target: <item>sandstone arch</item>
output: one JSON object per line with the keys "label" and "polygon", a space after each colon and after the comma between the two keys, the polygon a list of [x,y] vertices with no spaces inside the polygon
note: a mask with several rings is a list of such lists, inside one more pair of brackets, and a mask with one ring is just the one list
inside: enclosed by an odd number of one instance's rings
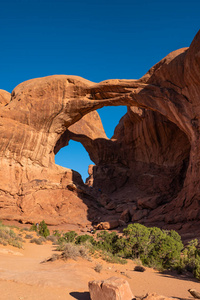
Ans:
{"label": "sandstone arch", "polygon": [[[200,87],[199,83],[200,67],[200,30],[193,41],[190,47],[174,51],[149,70],[147,74],[138,80],[109,80],[96,84],[76,76],[59,75],[35,79],[23,83],[16,87],[12,93],[10,102],[1,102],[0,113],[1,117],[0,130],[1,147],[0,151],[1,163],[0,184],[2,208],[2,216],[6,218],[13,218],[14,214],[16,219],[25,217],[34,220],[30,213],[31,207],[37,203],[35,213],[41,210],[41,203],[35,193],[42,190],[46,195],[54,190],[64,188],[64,182],[76,180],[81,184],[78,174],[72,173],[54,165],[54,153],[64,135],[70,133],[66,130],[90,112],[107,105],[121,105],[134,106],[159,113],[178,127],[184,134],[185,143],[190,145],[185,148],[187,157],[190,150],[190,157],[185,180],[182,189],[175,199],[171,199],[168,205],[156,207],[149,215],[149,220],[159,215],[157,219],[163,222],[183,222],[194,219],[199,220],[199,169],[199,103]],[[58,211],[61,204],[55,205],[53,201],[54,196],[45,209],[47,217],[51,219],[56,217],[64,223],[64,217],[60,218]],[[1,99],[8,99],[8,94],[4,91],[0,90]],[[170,213],[170,217],[159,217],[170,210],[176,213]],[[106,147],[110,142],[103,138]],[[99,154],[96,152],[95,156],[98,161]],[[85,212],[89,208],[85,207]]]}

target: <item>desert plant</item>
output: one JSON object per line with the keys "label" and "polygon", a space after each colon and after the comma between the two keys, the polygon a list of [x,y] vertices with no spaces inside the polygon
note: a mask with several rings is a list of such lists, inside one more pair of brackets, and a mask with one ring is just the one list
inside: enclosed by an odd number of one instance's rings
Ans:
{"label": "desert plant", "polygon": [[87,248],[82,245],[76,245],[72,243],[66,243],[62,248],[62,252],[59,257],[61,259],[65,260],[69,259],[73,259],[75,260],[79,257],[81,257],[85,259],[89,259],[88,252]]}
{"label": "desert plant", "polygon": [[179,263],[181,251],[183,247],[180,236],[174,231],[164,231],[156,227],[148,228],[143,225],[139,224],[130,224],[124,231],[124,236],[117,243],[118,248],[120,253],[127,258],[140,258],[143,264],[149,266],[157,266],[160,268],[167,269],[175,267]]}
{"label": "desert plant", "polygon": [[127,260],[122,258],[123,257],[120,257],[111,253],[106,251],[102,251],[101,254],[102,259],[106,261],[106,262],[120,264],[126,264],[127,262]]}
{"label": "desert plant", "polygon": [[48,228],[44,220],[39,223],[38,231],[40,235],[46,238],[46,237],[50,235],[49,229]]}
{"label": "desert plant", "polygon": [[32,239],[33,237],[34,236],[30,234],[26,234],[25,237],[25,239]]}
{"label": "desert plant", "polygon": [[18,235],[11,229],[9,227],[5,226],[1,223],[0,224],[0,244],[5,245],[3,246],[10,245],[16,247],[21,248],[23,247],[22,240],[22,238]]}
{"label": "desert plant", "polygon": [[58,231],[60,230],[54,230],[53,233],[53,235],[59,238],[59,236],[60,238],[62,234]]}
{"label": "desert plant", "polygon": [[135,266],[134,271],[140,272],[144,272],[145,270],[146,269],[142,266],[140,265],[136,265],[138,266]]}
{"label": "desert plant", "polygon": [[71,243],[75,242],[75,238],[79,235],[74,231],[70,231],[65,233],[60,234],[60,236],[56,235],[58,236],[58,244],[62,246],[62,245],[67,243]]}
{"label": "desert plant", "polygon": [[98,243],[97,241],[96,246],[96,247],[100,249],[104,250],[113,254],[117,253],[118,251],[116,244],[119,238],[115,231],[110,233],[106,231],[101,231],[101,232],[97,234]]}
{"label": "desert plant", "polygon": [[30,231],[34,231],[37,232],[38,230],[38,225],[34,223],[33,223],[31,227],[30,226]]}
{"label": "desert plant", "polygon": [[192,273],[193,273],[194,277],[196,277],[199,281],[200,279],[200,250],[196,247],[198,247],[198,240],[196,239],[192,239],[194,240],[189,241],[182,253],[182,256],[179,263],[177,267],[177,269],[179,273],[183,273],[184,271],[188,271]]}
{"label": "desert plant", "polygon": [[95,271],[99,273],[102,271],[103,265],[99,263],[97,263],[94,268]]}
{"label": "desert plant", "polygon": [[53,235],[50,235],[46,237],[47,242],[48,241],[50,241],[55,244],[56,244],[58,240],[57,236]]}
{"label": "desert plant", "polygon": [[41,238],[34,238],[30,240],[30,243],[34,243],[38,245],[42,245],[44,241],[45,243],[46,239],[43,237],[39,237]]}
{"label": "desert plant", "polygon": [[95,244],[95,240],[94,240],[93,236],[91,236],[87,234],[83,235],[81,235],[76,237],[76,244],[80,244],[88,242],[92,244]]}

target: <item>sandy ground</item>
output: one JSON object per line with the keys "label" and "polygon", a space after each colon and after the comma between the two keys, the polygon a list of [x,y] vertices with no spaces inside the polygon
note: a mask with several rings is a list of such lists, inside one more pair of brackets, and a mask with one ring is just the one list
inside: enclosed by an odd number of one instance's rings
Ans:
{"label": "sandy ground", "polygon": [[[188,292],[189,287],[200,291],[200,282],[190,277],[178,276],[176,273],[172,274],[163,274],[148,268],[142,273],[134,271],[135,264],[130,260],[127,265],[111,264],[95,259],[88,261],[83,259],[73,260],[69,260],[66,262],[60,261],[40,263],[55,253],[55,248],[52,244],[36,245],[27,241],[24,245],[24,249],[19,249],[9,246],[4,247],[0,244],[0,299],[3,300],[58,300],[66,300],[71,299],[86,300],[90,300],[88,289],[88,281],[93,280],[106,279],[113,276],[117,276],[126,279],[129,283],[132,291],[134,295],[139,296],[144,295],[149,292],[153,292],[170,297],[175,297],[181,299],[193,299]],[[99,261],[104,265],[101,273],[94,272],[94,267]]]}

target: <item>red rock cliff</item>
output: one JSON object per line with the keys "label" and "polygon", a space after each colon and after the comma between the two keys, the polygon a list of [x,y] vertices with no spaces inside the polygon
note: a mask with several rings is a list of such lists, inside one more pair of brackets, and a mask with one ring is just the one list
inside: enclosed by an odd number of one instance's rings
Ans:
{"label": "red rock cliff", "polygon": [[[72,139],[82,142],[95,164],[94,171],[94,187],[101,188],[106,196],[115,203],[108,208],[107,202],[102,209],[103,215],[112,208],[114,215],[128,207],[131,220],[149,223],[168,224],[178,224],[179,230],[186,223],[198,222],[200,214],[199,200],[200,196],[199,129],[200,111],[199,107],[200,85],[200,32],[198,32],[190,47],[174,51],[149,70],[147,74],[138,80],[109,80],[96,84],[79,77],[61,75],[35,79],[23,83],[16,87],[10,97],[6,91],[0,90],[1,107],[0,134],[1,143],[0,154],[0,188],[1,214],[2,218],[35,221],[39,216],[57,224],[63,222],[78,222],[80,211],[84,212],[83,223],[90,219],[90,214],[95,216],[95,208],[98,208],[84,186],[78,173],[55,165],[54,160],[55,153]],[[127,113],[119,123],[111,140],[107,139],[97,114],[91,112],[106,105],[127,105],[129,108]],[[65,189],[74,182],[83,188],[75,189]],[[91,126],[95,119],[97,126]]]}

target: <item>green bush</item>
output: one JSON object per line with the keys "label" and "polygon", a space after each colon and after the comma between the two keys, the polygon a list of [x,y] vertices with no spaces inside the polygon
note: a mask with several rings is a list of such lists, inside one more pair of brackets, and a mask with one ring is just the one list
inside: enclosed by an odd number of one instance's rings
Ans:
{"label": "green bush", "polygon": [[106,231],[101,231],[97,236],[96,248],[106,251],[108,253],[118,257],[134,259],[140,259],[144,265],[156,267],[160,269],[168,269],[174,267],[176,267],[179,262],[180,258],[180,254],[183,247],[180,236],[173,230],[169,231],[165,231],[155,227],[149,228],[143,225],[135,223],[137,224],[130,224],[123,232],[123,236],[119,236],[114,232],[110,233]]}
{"label": "green bush", "polygon": [[75,238],[76,238],[78,234],[74,231],[71,231],[66,233],[60,234],[60,237],[57,233],[58,238],[59,236],[58,240],[58,244],[61,245],[67,243],[71,243],[75,242]]}
{"label": "green bush", "polygon": [[92,244],[93,245],[95,244],[95,240],[94,240],[93,236],[91,236],[87,234],[83,235],[81,235],[76,237],[76,244],[80,244],[88,242]]}
{"label": "green bush", "polygon": [[156,227],[148,228],[143,225],[139,224],[131,224],[123,230],[124,236],[120,239],[117,242],[118,249],[121,255],[127,258],[139,258],[144,265],[151,266],[167,269],[176,267],[178,264],[180,259],[181,251],[183,247],[180,236],[174,231],[165,231],[160,229]]}
{"label": "green bush", "polygon": [[59,238],[60,236],[61,238],[61,234],[58,230],[54,230],[53,233],[54,236]]}
{"label": "green bush", "polygon": [[39,223],[35,224],[34,222],[30,228],[30,231],[34,231],[38,233],[40,235],[46,238],[46,237],[50,235],[49,229],[48,228],[44,220],[42,221],[38,224]]}
{"label": "green bush", "polygon": [[196,277],[199,281],[200,279],[200,250],[197,248],[198,244],[198,240],[196,239],[192,239],[194,240],[189,241],[187,245],[184,249],[182,253],[182,257],[181,257],[179,265],[178,264],[177,269],[179,273],[183,273],[184,271],[188,271],[192,273],[193,273],[194,277]]}
{"label": "green bush", "polygon": [[36,224],[34,222],[30,228],[30,231],[36,231],[37,233],[38,229],[38,228]]}
{"label": "green bush", "polygon": [[39,223],[38,231],[40,235],[46,238],[46,237],[50,235],[49,229],[48,228],[44,220],[43,221]]}
{"label": "green bush", "polygon": [[116,244],[119,238],[115,231],[110,233],[107,231],[101,231],[101,232],[97,234],[97,241],[96,245],[98,249],[104,250],[113,254],[117,253],[118,251]]}

